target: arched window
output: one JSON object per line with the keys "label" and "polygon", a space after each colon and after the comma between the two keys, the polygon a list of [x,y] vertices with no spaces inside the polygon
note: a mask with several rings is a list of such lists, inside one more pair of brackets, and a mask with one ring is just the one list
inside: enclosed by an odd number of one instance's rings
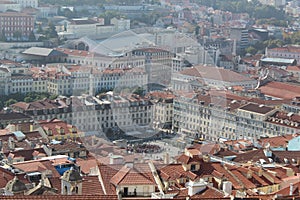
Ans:
{"label": "arched window", "polygon": [[66,185],[64,188],[64,193],[67,194],[68,194],[68,189]]}

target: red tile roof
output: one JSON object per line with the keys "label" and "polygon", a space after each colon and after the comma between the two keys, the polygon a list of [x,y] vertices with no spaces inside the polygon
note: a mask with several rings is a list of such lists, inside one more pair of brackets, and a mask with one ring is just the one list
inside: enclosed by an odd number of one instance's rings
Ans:
{"label": "red tile roof", "polygon": [[[300,183],[299,181],[295,183],[291,183],[293,184],[287,186],[287,187],[282,188],[278,191],[273,194],[275,194],[281,197],[288,196],[290,196],[290,192],[292,192],[292,195],[299,195],[300,193]],[[292,185],[292,189],[291,187]]]}
{"label": "red tile roof", "polygon": [[88,195],[54,195],[56,196],[50,195],[38,195],[34,196],[34,195],[23,196],[19,195],[15,196],[1,196],[1,199],[8,200],[54,200],[52,199],[61,200],[102,200],[100,199],[107,200],[107,199],[114,200],[118,200],[118,199],[117,195],[100,195],[94,194],[96,195],[90,194]]}
{"label": "red tile roof", "polygon": [[194,156],[192,157],[182,154],[184,155],[180,155],[177,159],[177,162],[187,164],[193,163],[197,163],[201,161],[202,161],[202,155],[201,158],[198,154],[198,156]]}
{"label": "red tile roof", "polygon": [[[77,134],[78,132],[77,128],[76,127],[61,120],[55,119],[55,118],[51,120],[41,121],[39,121],[39,125],[46,131],[46,134],[48,130],[50,130],[52,131],[52,135],[49,136],[65,135],[72,134]],[[64,132],[65,133],[60,133],[60,130],[63,130]]]}
{"label": "red tile roof", "polygon": [[300,72],[300,66],[287,66],[287,69],[285,70],[290,71],[294,72],[295,71]]}
{"label": "red tile roof", "polygon": [[226,82],[237,82],[248,81],[252,80],[252,79],[232,71],[225,69],[215,67],[211,66],[212,67],[206,66],[205,66],[199,65],[201,66],[197,66],[187,69],[186,69],[180,72],[180,74],[190,76],[202,78],[207,79],[218,80]]}
{"label": "red tile roof", "polygon": [[160,175],[162,179],[167,181],[172,180],[176,180],[180,178],[185,178],[189,179],[194,180],[197,178],[197,175],[192,172],[188,171],[185,171],[182,166],[182,164],[170,164],[163,167],[158,170]]}
{"label": "red tile roof", "polygon": [[267,106],[263,105],[256,104],[252,103],[248,103],[248,104],[239,108],[241,110],[243,110],[257,113],[262,114],[266,114],[272,111],[273,110],[275,109],[272,107]]}
{"label": "red tile roof", "polygon": [[264,146],[267,144],[270,144],[270,147],[287,147],[288,141],[294,138],[294,135],[290,135],[292,134],[288,135],[278,136],[267,138],[262,138],[258,140],[261,145]]}
{"label": "red tile roof", "polygon": [[300,86],[298,85],[288,83],[278,82],[272,81],[274,82],[270,82],[260,87],[259,88],[260,92],[268,96],[285,99],[292,99],[300,96]]}
{"label": "red tile roof", "polygon": [[252,163],[259,162],[260,162],[260,159],[263,159],[267,162],[265,163],[269,163],[269,159],[266,157],[263,149],[259,149],[257,150],[247,151],[247,152],[236,155],[236,157],[234,159],[235,162],[248,163],[246,162],[251,161]]}
{"label": "red tile roof", "polygon": [[52,164],[52,162],[48,160],[34,160],[32,161],[28,161],[16,163],[13,164],[14,167],[23,171],[24,172],[28,173],[29,172],[34,172],[51,171],[52,173],[52,177],[60,177],[59,173],[57,171]]}

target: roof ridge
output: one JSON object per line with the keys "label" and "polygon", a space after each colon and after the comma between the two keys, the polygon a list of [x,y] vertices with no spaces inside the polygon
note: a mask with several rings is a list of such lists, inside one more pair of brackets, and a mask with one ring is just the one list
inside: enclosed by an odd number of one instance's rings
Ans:
{"label": "roof ridge", "polygon": [[116,186],[117,185],[122,181],[131,169],[132,168],[128,168],[125,164],[111,179],[110,182]]}

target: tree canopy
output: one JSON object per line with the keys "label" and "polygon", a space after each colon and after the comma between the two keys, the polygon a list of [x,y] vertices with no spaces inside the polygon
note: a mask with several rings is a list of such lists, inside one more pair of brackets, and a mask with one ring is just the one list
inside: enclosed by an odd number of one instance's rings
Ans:
{"label": "tree canopy", "polygon": [[233,13],[247,13],[252,17],[253,17],[257,19],[264,19],[275,18],[279,20],[281,20],[285,19],[285,15],[283,11],[277,9],[273,6],[267,5],[263,5],[257,0],[250,0],[252,1],[244,0],[195,0],[198,4],[214,8],[220,10],[229,11]]}

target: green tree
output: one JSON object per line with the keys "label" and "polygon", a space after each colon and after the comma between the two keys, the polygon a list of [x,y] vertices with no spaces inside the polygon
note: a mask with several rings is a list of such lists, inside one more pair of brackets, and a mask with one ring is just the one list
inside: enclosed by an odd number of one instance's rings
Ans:
{"label": "green tree", "polygon": [[120,13],[116,11],[106,11],[98,16],[101,18],[104,18],[104,21],[105,25],[109,25],[110,24],[110,20],[115,17],[119,18],[122,17]]}
{"label": "green tree", "polygon": [[11,105],[18,102],[16,101],[18,100],[12,99],[10,99],[5,102],[5,106],[8,107]]}
{"label": "green tree", "polygon": [[14,38],[18,41],[21,39],[22,35],[23,34],[19,31],[15,31],[14,33],[13,31],[13,38]]}
{"label": "green tree", "polygon": [[133,94],[138,94],[136,95],[143,96],[145,92],[145,91],[142,87],[140,87],[136,88],[133,92]]}
{"label": "green tree", "polygon": [[35,35],[34,34],[32,30],[29,36],[28,40],[33,42],[36,41]]}
{"label": "green tree", "polygon": [[42,34],[43,33],[42,24],[38,24],[37,34],[38,32],[38,34]]}
{"label": "green tree", "polygon": [[49,38],[47,39],[52,38],[58,38],[58,33],[57,35],[56,29],[53,23],[50,22],[48,25],[48,27],[46,31],[45,32],[46,38]]}
{"label": "green tree", "polygon": [[32,102],[34,100],[30,97],[25,97],[24,100],[26,103]]}
{"label": "green tree", "polygon": [[195,34],[196,36],[200,34],[200,26],[197,25],[195,28]]}
{"label": "green tree", "polygon": [[251,46],[245,49],[246,54],[247,53],[251,53],[249,54],[254,55],[257,53],[257,49],[256,49],[252,46]]}
{"label": "green tree", "polygon": [[3,28],[0,36],[0,41],[5,42],[7,41],[7,39],[5,35],[5,31]]}
{"label": "green tree", "polygon": [[53,100],[57,98],[59,96],[57,95],[53,94],[48,98],[52,100]]}

